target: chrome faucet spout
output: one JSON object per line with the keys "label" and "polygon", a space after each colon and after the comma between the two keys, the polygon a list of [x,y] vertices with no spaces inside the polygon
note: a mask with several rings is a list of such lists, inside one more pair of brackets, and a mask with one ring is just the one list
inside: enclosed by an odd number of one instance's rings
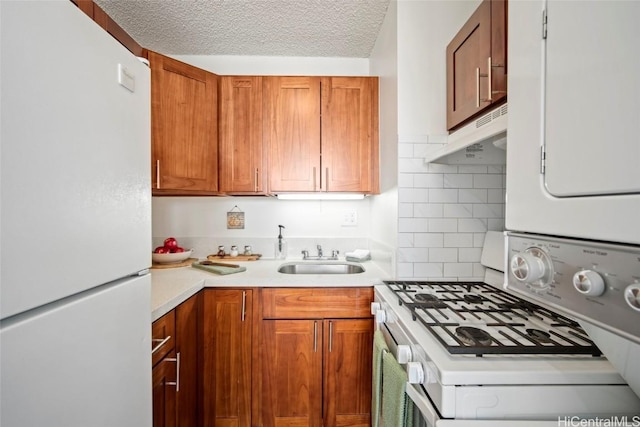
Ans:
{"label": "chrome faucet spout", "polygon": [[323,251],[321,245],[317,245],[318,254],[318,258],[322,258],[323,256]]}

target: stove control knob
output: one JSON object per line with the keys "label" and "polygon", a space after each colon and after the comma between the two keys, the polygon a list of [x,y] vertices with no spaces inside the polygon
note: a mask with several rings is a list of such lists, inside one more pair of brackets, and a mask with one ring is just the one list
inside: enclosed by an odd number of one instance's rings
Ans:
{"label": "stove control knob", "polygon": [[625,290],[624,295],[625,300],[630,307],[636,311],[640,311],[640,283],[636,282],[627,286]]}
{"label": "stove control knob", "polygon": [[397,359],[398,363],[403,364],[405,364],[411,362],[412,358],[412,353],[411,348],[407,345],[398,345],[397,350]]}
{"label": "stove control knob", "polygon": [[521,253],[516,254],[511,258],[510,265],[511,272],[518,281],[540,289],[545,289],[551,282],[553,275],[553,270],[551,261],[547,255],[542,249],[536,247],[532,247]]}
{"label": "stove control knob", "polygon": [[375,314],[376,320],[377,324],[381,324],[385,323],[386,319],[386,313],[384,310],[380,309],[381,310],[377,310]]}
{"label": "stove control knob", "polygon": [[601,275],[595,271],[589,270],[583,270],[574,274],[573,279],[573,285],[577,291],[587,296],[591,296],[596,297],[602,295],[605,291],[605,284]]}
{"label": "stove control knob", "polygon": [[381,309],[381,306],[379,302],[372,302],[371,305],[371,313],[372,315],[376,315],[377,311]]}
{"label": "stove control knob", "polygon": [[407,370],[408,382],[411,384],[422,384],[424,381],[424,371],[422,366],[420,362],[409,362],[407,365]]}

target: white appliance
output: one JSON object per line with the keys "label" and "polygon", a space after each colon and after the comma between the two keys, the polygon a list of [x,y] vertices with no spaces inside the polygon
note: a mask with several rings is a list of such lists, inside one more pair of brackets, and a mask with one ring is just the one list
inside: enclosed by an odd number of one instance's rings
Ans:
{"label": "white appliance", "polygon": [[502,233],[488,232],[481,261],[488,267],[484,282],[387,281],[375,287],[375,300],[372,311],[392,353],[407,370],[407,394],[414,404],[415,425],[451,427],[569,425],[577,420],[618,417],[633,421],[640,413],[640,400],[579,325],[571,319],[503,290],[504,240]]}
{"label": "white appliance", "polygon": [[4,427],[43,426],[151,426],[151,339],[150,276],[147,269],[151,262],[150,119],[150,70],[69,1],[1,1],[0,6],[1,56],[1,151],[0,424]]}
{"label": "white appliance", "polygon": [[636,393],[640,394],[640,370],[637,361],[640,356],[640,170],[640,58],[636,44],[640,36],[640,2],[617,1],[597,2],[536,1],[509,3],[509,149],[507,154],[506,219],[509,271],[506,288],[577,318]]}

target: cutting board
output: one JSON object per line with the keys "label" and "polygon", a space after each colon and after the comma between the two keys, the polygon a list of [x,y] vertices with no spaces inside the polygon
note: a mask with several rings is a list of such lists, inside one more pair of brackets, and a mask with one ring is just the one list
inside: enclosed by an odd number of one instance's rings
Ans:
{"label": "cutting board", "polygon": [[197,258],[188,258],[185,260],[180,262],[172,263],[160,263],[152,262],[152,264],[151,268],[154,269],[164,269],[181,267],[190,266],[193,262],[197,261]]}
{"label": "cutting board", "polygon": [[225,275],[230,274],[246,271],[246,267],[235,265],[226,266],[218,265],[204,265],[199,261],[191,263],[192,267],[213,273],[221,275]]}
{"label": "cutting board", "polygon": [[218,261],[223,260],[227,262],[244,261],[253,261],[258,260],[261,256],[261,254],[243,255],[239,255],[235,257],[231,257],[231,256],[227,254],[224,257],[213,254],[207,256],[207,259],[211,261]]}

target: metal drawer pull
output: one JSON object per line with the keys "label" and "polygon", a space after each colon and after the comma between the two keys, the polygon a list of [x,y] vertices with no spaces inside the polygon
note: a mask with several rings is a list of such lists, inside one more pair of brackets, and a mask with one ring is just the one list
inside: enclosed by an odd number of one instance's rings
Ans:
{"label": "metal drawer pull", "polygon": [[152,350],[152,354],[153,354],[157,351],[166,343],[171,339],[171,336],[167,336],[166,338],[162,339],[152,339],[152,342],[159,342]]}
{"label": "metal drawer pull", "polygon": [[176,386],[176,392],[179,392],[180,386],[180,352],[176,353],[176,358],[166,358],[165,361],[170,362],[176,362],[176,382],[167,382],[166,385],[169,385]]}
{"label": "metal drawer pull", "polygon": [[313,191],[316,191],[317,186],[316,179],[316,167],[313,167]]}

